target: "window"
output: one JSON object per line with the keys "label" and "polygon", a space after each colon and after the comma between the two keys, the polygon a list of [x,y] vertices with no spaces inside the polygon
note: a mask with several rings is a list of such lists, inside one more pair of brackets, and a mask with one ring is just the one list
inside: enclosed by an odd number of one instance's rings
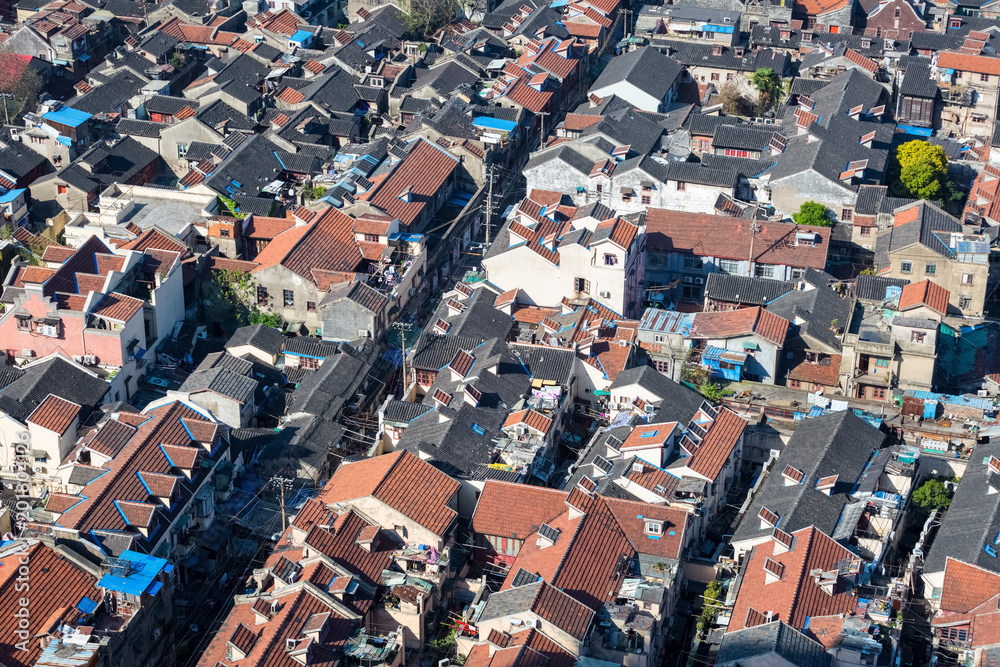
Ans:
{"label": "window", "polygon": [[267,305],[268,303],[269,297],[267,288],[262,286],[257,286],[257,301],[259,305]]}
{"label": "window", "polygon": [[860,235],[863,236],[871,236],[872,231],[872,227],[868,226],[864,226],[860,227]]}
{"label": "window", "polygon": [[661,343],[665,342],[665,336],[661,334],[658,334],[654,335],[654,342],[657,343]]}
{"label": "window", "polygon": [[598,194],[602,194],[603,190],[603,184],[599,183],[597,184],[596,185],[596,193]]}
{"label": "window", "polygon": [[911,342],[918,343],[924,343],[926,336],[926,332],[911,331]]}
{"label": "window", "polygon": [[701,286],[691,285],[684,285],[682,291],[683,298],[689,300],[702,300],[703,296],[703,289]]}
{"label": "window", "polygon": [[751,152],[746,150],[730,149],[725,149],[724,154],[727,156],[740,157],[747,158],[751,157]]}
{"label": "window", "polygon": [[60,184],[58,185],[57,186],[57,190],[58,194],[67,194],[69,188],[65,185]]}
{"label": "window", "polygon": [[989,82],[990,78],[989,74],[982,73],[984,74],[980,74],[980,81],[983,82]]}
{"label": "window", "polygon": [[645,530],[647,535],[656,536],[662,535],[662,530],[663,526],[662,522],[656,521],[645,521]]}
{"label": "window", "polygon": [[954,18],[950,20],[950,26],[948,27],[955,29],[960,28],[962,27],[962,23],[961,19],[956,19]]}
{"label": "window", "polygon": [[641,198],[641,204],[644,205],[649,205],[651,202],[651,197],[647,195],[643,195]]}
{"label": "window", "polygon": [[894,18],[900,18],[900,9],[898,8],[896,8],[894,12]]}
{"label": "window", "polygon": [[962,277],[962,284],[965,285],[969,285],[973,284],[973,274],[963,274]]}
{"label": "window", "polygon": [[222,238],[226,238],[226,239],[230,238],[230,230],[226,228],[222,228],[221,230],[220,228],[220,237]]}
{"label": "window", "polygon": [[845,207],[842,211],[842,215],[841,217],[843,221],[851,221],[853,216],[853,210]]}
{"label": "window", "polygon": [[946,640],[953,641],[964,642],[968,640],[968,627],[948,627],[946,628],[938,628],[937,631],[939,637]]}
{"label": "window", "polygon": [[316,309],[316,303],[312,301],[307,301],[307,311],[315,311]]}
{"label": "window", "polygon": [[686,189],[686,183],[682,181],[677,181],[676,188],[677,191],[685,191]]}
{"label": "window", "polygon": [[618,264],[618,257],[614,254],[608,253],[604,255],[604,264],[607,266],[614,266]]}
{"label": "window", "polygon": [[882,387],[872,387],[872,398],[876,400],[884,400],[886,396],[886,389]]}
{"label": "window", "polygon": [[623,203],[627,203],[631,202],[632,197],[631,193],[623,193],[621,197]]}
{"label": "window", "polygon": [[906,274],[912,273],[912,261],[902,261],[900,264],[900,272]]}
{"label": "window", "polygon": [[188,144],[184,144],[178,143],[177,146],[177,152],[178,158],[183,158],[186,156],[188,149]]}
{"label": "window", "polygon": [[651,192],[652,190],[652,185],[649,183],[644,183],[642,186],[642,190]]}
{"label": "window", "polygon": [[961,295],[959,301],[959,307],[964,310],[965,309],[970,309],[972,301],[971,296],[965,295]]}
{"label": "window", "polygon": [[801,268],[793,268],[791,271],[791,280],[796,281],[800,280],[804,278],[805,269]]}
{"label": "window", "polygon": [[285,289],[287,290],[283,290],[283,305],[286,307],[294,307],[294,294],[293,290],[289,290]]}
{"label": "window", "polygon": [[299,357],[299,367],[305,369],[312,370],[317,370],[320,366],[319,359],[308,357]]}
{"label": "window", "polygon": [[590,281],[583,278],[576,277],[578,278],[574,278],[574,291],[590,294]]}
{"label": "window", "polygon": [[790,380],[789,382],[789,386],[794,389],[800,389],[802,388],[802,384],[800,380]]}
{"label": "window", "polygon": [[699,140],[699,149],[702,151],[706,151],[710,149],[710,140],[704,139]]}
{"label": "window", "polygon": [[20,331],[31,331],[31,320],[30,316],[21,317],[15,316],[16,322],[16,328]]}
{"label": "window", "polygon": [[734,74],[730,72],[731,73],[727,73],[726,78],[727,81],[731,81],[734,80]]}
{"label": "window", "polygon": [[734,275],[739,273],[739,261],[730,259],[719,259],[719,269],[721,273]]}
{"label": "window", "polygon": [[711,81],[719,81],[720,77],[719,73],[712,73],[711,76]]}
{"label": "window", "polygon": [[662,374],[669,375],[669,362],[660,360],[656,360],[651,362],[653,366],[656,370]]}
{"label": "window", "polygon": [[889,368],[889,359],[885,358],[876,358],[876,367],[883,368]]}
{"label": "window", "polygon": [[434,372],[425,370],[417,370],[415,373],[415,379],[417,383],[422,386],[428,386],[434,383],[436,375]]}
{"label": "window", "polygon": [[694,270],[701,270],[703,267],[703,262],[701,258],[696,256],[685,256],[683,260],[683,265],[685,269]]}
{"label": "window", "polygon": [[761,278],[774,278],[774,265],[764,264],[758,263],[755,265],[754,276]]}
{"label": "window", "polygon": [[925,263],[925,275],[936,275],[936,263]]}

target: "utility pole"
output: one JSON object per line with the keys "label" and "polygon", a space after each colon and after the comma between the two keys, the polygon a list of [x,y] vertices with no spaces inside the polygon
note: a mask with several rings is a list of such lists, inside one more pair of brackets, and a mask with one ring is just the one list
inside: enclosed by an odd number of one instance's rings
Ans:
{"label": "utility pole", "polygon": [[539,116],[541,121],[540,144],[540,150],[544,149],[545,145],[545,140],[546,136],[544,128],[545,116],[550,115],[550,112],[539,112]]}
{"label": "utility pole", "polygon": [[750,226],[751,239],[749,257],[749,277],[754,277],[754,243],[756,234],[761,230],[760,226],[755,220]]}
{"label": "utility pole", "polygon": [[489,248],[491,231],[491,220],[493,205],[493,194],[494,176],[493,165],[492,161],[487,166],[488,188],[486,210],[486,248]]}
{"label": "utility pole", "polygon": [[402,354],[402,374],[403,383],[402,385],[403,397],[404,399],[407,385],[406,364],[406,343],[405,339],[407,332],[412,328],[410,324],[402,321],[398,321],[393,324],[393,327],[400,331]]}
{"label": "utility pole", "polygon": [[285,507],[285,491],[286,487],[290,489],[294,480],[276,475],[270,479],[269,484],[278,487],[280,494],[280,503],[282,519],[282,533],[284,533],[287,527],[287,515]]}

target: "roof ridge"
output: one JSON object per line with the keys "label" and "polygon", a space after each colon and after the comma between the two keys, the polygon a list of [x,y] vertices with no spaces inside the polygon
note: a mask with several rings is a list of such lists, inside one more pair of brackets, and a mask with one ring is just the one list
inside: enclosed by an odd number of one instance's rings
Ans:
{"label": "roof ridge", "polygon": [[[785,622],[790,623],[799,599],[805,576],[806,565],[809,558],[815,536],[818,531],[814,526],[810,526],[803,530],[810,531],[804,548],[805,552],[802,559],[802,563],[801,567],[797,573],[791,601],[788,611],[788,618]],[[773,553],[773,539],[772,542],[772,555]]]}

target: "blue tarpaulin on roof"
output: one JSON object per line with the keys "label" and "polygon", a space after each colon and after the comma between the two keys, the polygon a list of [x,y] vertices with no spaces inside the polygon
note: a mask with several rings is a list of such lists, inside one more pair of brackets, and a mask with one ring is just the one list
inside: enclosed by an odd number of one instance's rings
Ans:
{"label": "blue tarpaulin on roof", "polygon": [[734,34],[734,26],[718,26],[710,24],[705,24],[701,27],[703,32],[708,32],[730,34]]}
{"label": "blue tarpaulin on roof", "polygon": [[5,204],[13,201],[25,191],[24,189],[14,189],[0,196],[0,204]]}
{"label": "blue tarpaulin on roof", "polygon": [[299,30],[290,37],[290,41],[299,42],[304,42],[313,36],[311,32],[303,30]]}
{"label": "blue tarpaulin on roof", "polygon": [[77,127],[91,118],[93,115],[65,106],[56,111],[53,111],[43,114],[43,119],[71,127]]}
{"label": "blue tarpaulin on roof", "polygon": [[923,128],[906,125],[898,125],[897,128],[906,134],[918,136],[932,136],[932,128]]}
{"label": "blue tarpaulin on roof", "polygon": [[517,123],[513,121],[509,121],[490,117],[478,117],[473,119],[473,125],[490,129],[494,129],[506,132],[511,132],[516,128]]}
{"label": "blue tarpaulin on roof", "polygon": [[111,566],[111,571],[103,576],[98,583],[98,587],[109,590],[138,596],[145,592],[155,595],[159,588],[156,578],[167,564],[167,560],[136,552],[126,549]]}

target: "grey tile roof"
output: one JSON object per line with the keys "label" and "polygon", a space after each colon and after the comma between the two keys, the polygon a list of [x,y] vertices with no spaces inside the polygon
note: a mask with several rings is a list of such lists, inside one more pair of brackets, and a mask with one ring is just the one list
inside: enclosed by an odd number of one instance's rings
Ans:
{"label": "grey tile roof", "polygon": [[[831,289],[821,287],[806,291],[792,291],[773,300],[768,306],[768,310],[793,323],[791,331],[801,337],[807,337],[826,347],[830,351],[840,351],[841,343],[831,328],[831,323],[836,320],[840,328],[845,327],[852,308],[850,300],[841,297]],[[793,324],[797,320],[803,320],[802,324]],[[806,347],[810,346],[806,340]]]}
{"label": "grey tile roof", "polygon": [[370,365],[348,354],[339,354],[331,358],[327,359],[318,370],[303,378],[293,393],[290,413],[305,413],[332,420],[337,418],[346,404],[354,399],[354,395],[370,369]]}
{"label": "grey tile roof", "polygon": [[180,392],[191,393],[208,390],[230,398],[242,404],[247,403],[253,395],[257,387],[256,380],[233,372],[223,368],[217,367],[192,373],[179,388]]}
{"label": "grey tile roof", "polygon": [[897,287],[901,288],[910,283],[908,279],[883,277],[881,276],[859,275],[856,282],[856,295],[859,300],[881,302],[886,299],[886,289],[889,287]]}
{"label": "grey tile roof", "polygon": [[525,367],[530,376],[534,379],[550,380],[562,384],[568,384],[575,368],[576,356],[573,350],[544,346],[511,344],[511,350]]}
{"label": "grey tile roof", "polygon": [[700,160],[705,167],[731,171],[748,178],[756,178],[768,171],[775,164],[775,160],[770,157],[769,151],[765,151],[760,159],[745,158],[721,155],[703,154]]}
{"label": "grey tile roof", "polygon": [[109,386],[107,382],[63,359],[57,357],[37,363],[24,370],[25,374],[2,389],[0,396],[15,402],[19,406],[13,416],[23,421],[51,393],[81,406],[81,421],[85,421],[87,416],[108,392]]}
{"label": "grey tile roof", "polygon": [[720,273],[711,273],[708,277],[705,289],[705,297],[709,299],[743,304],[751,306],[764,306],[779,297],[795,289],[795,283],[790,281],[782,281],[744,276],[729,275]]}
{"label": "grey tile roof", "polygon": [[744,123],[739,125],[720,125],[716,128],[712,144],[716,148],[730,148],[753,151],[765,151],[776,131],[773,126],[762,126]]}
{"label": "grey tile roof", "polygon": [[683,421],[691,417],[700,407],[704,399],[696,392],[674,381],[650,366],[638,366],[619,373],[609,388],[613,390],[637,384],[662,400],[658,414],[669,420]]}
{"label": "grey tile roof", "polygon": [[392,399],[386,403],[384,415],[384,420],[388,422],[407,424],[427,412],[433,410],[431,406],[421,403],[417,403]]}
{"label": "grey tile roof", "polygon": [[145,101],[143,106],[148,113],[158,113],[172,115],[187,107],[194,109],[199,108],[199,101],[181,97],[154,95]]}
{"label": "grey tile roof", "polygon": [[294,337],[285,337],[283,344],[283,351],[288,354],[326,359],[332,357],[340,351],[340,346],[336,343],[309,336],[296,336]]}
{"label": "grey tile roof", "polygon": [[255,347],[271,355],[279,354],[286,339],[277,329],[261,324],[245,326],[237,329],[226,343],[226,350],[247,345]]}
{"label": "grey tile roof", "polygon": [[452,315],[446,302],[442,301],[429,321],[433,323],[441,318],[452,325],[448,331],[448,335],[473,340],[479,343],[492,338],[506,338],[513,326],[513,317],[497,310],[494,305],[497,293],[485,288],[480,288],[475,290],[472,296],[460,301],[466,307],[459,313]]}
{"label": "grey tile roof", "polygon": [[720,667],[736,667],[741,664],[754,663],[772,660],[779,658],[796,667],[830,667],[833,657],[827,653],[823,645],[781,621],[781,620],[771,622],[725,634],[715,663]]}
{"label": "grey tile roof", "polygon": [[251,197],[243,195],[237,195],[233,197],[237,212],[267,217],[283,217],[284,206],[281,202],[273,198],[261,197]]}
{"label": "grey tile roof", "polygon": [[106,186],[116,182],[125,183],[137,175],[148,166],[160,160],[160,155],[129,136],[109,147],[105,144],[99,144],[79,158],[79,161],[92,167],[89,176]]}
{"label": "grey tile roof", "polygon": [[169,125],[167,124],[143,120],[129,119],[126,118],[119,121],[115,128],[118,133],[123,136],[135,136],[147,138],[159,138],[161,130]]}
{"label": "grey tile roof", "polygon": [[997,547],[993,542],[1000,530],[1000,493],[989,493],[989,457],[994,456],[1000,458],[1000,441],[978,445],[973,452],[924,564],[924,572],[931,573],[944,571],[947,556],[1000,574],[1000,558],[992,556],[984,550],[984,546]]}
{"label": "grey tile roof", "polygon": [[108,81],[96,87],[85,95],[76,97],[70,100],[67,105],[74,109],[92,114],[98,114],[115,110],[131,98],[138,94],[141,89],[149,80],[144,77],[136,74],[129,70],[124,70],[113,74]]}
{"label": "grey tile roof", "polygon": [[675,60],[665,56],[654,48],[644,47],[612,58],[590,90],[597,90],[624,81],[629,83],[658,100],[663,100],[682,72],[682,66]]}
{"label": "grey tile roof", "polygon": [[[851,502],[850,494],[855,484],[861,477],[871,456],[878,450],[884,439],[883,433],[849,411],[842,411],[801,421],[733,536],[734,543],[771,535],[771,527],[760,528],[759,511],[765,507],[779,517],[778,527],[789,533],[811,525],[831,536],[837,527],[846,504]],[[805,478],[801,484],[785,486],[781,472],[787,464],[805,472]],[[838,482],[831,497],[815,489],[817,479],[838,474]]]}
{"label": "grey tile roof", "polygon": [[221,100],[216,101],[198,110],[196,117],[210,127],[215,128],[224,122],[226,130],[252,131],[256,126],[256,122],[247,117],[247,115],[239,111]]}
{"label": "grey tile roof", "polygon": [[18,178],[24,177],[46,161],[45,157],[39,153],[24,146],[19,142],[10,145],[0,150],[0,162],[4,171]]}
{"label": "grey tile roof", "polygon": [[899,92],[903,96],[930,99],[936,98],[939,91],[936,80],[931,75],[931,59],[923,58],[910,58],[907,64]]}
{"label": "grey tile roof", "polygon": [[745,49],[742,56],[737,56],[733,46],[724,46],[720,55],[714,55],[714,45],[658,38],[654,36],[651,40],[652,45],[684,66],[701,66],[745,72],[752,72],[765,67],[770,68],[783,76],[789,68],[791,60],[787,53],[769,49]]}
{"label": "grey tile roof", "polygon": [[918,244],[942,256],[951,257],[951,251],[941,237],[948,238],[948,234],[955,232],[962,233],[962,226],[958,221],[939,208],[923,200],[916,204],[919,208],[917,219],[892,228],[889,232],[876,237],[876,264],[881,267],[887,266],[888,254]]}

